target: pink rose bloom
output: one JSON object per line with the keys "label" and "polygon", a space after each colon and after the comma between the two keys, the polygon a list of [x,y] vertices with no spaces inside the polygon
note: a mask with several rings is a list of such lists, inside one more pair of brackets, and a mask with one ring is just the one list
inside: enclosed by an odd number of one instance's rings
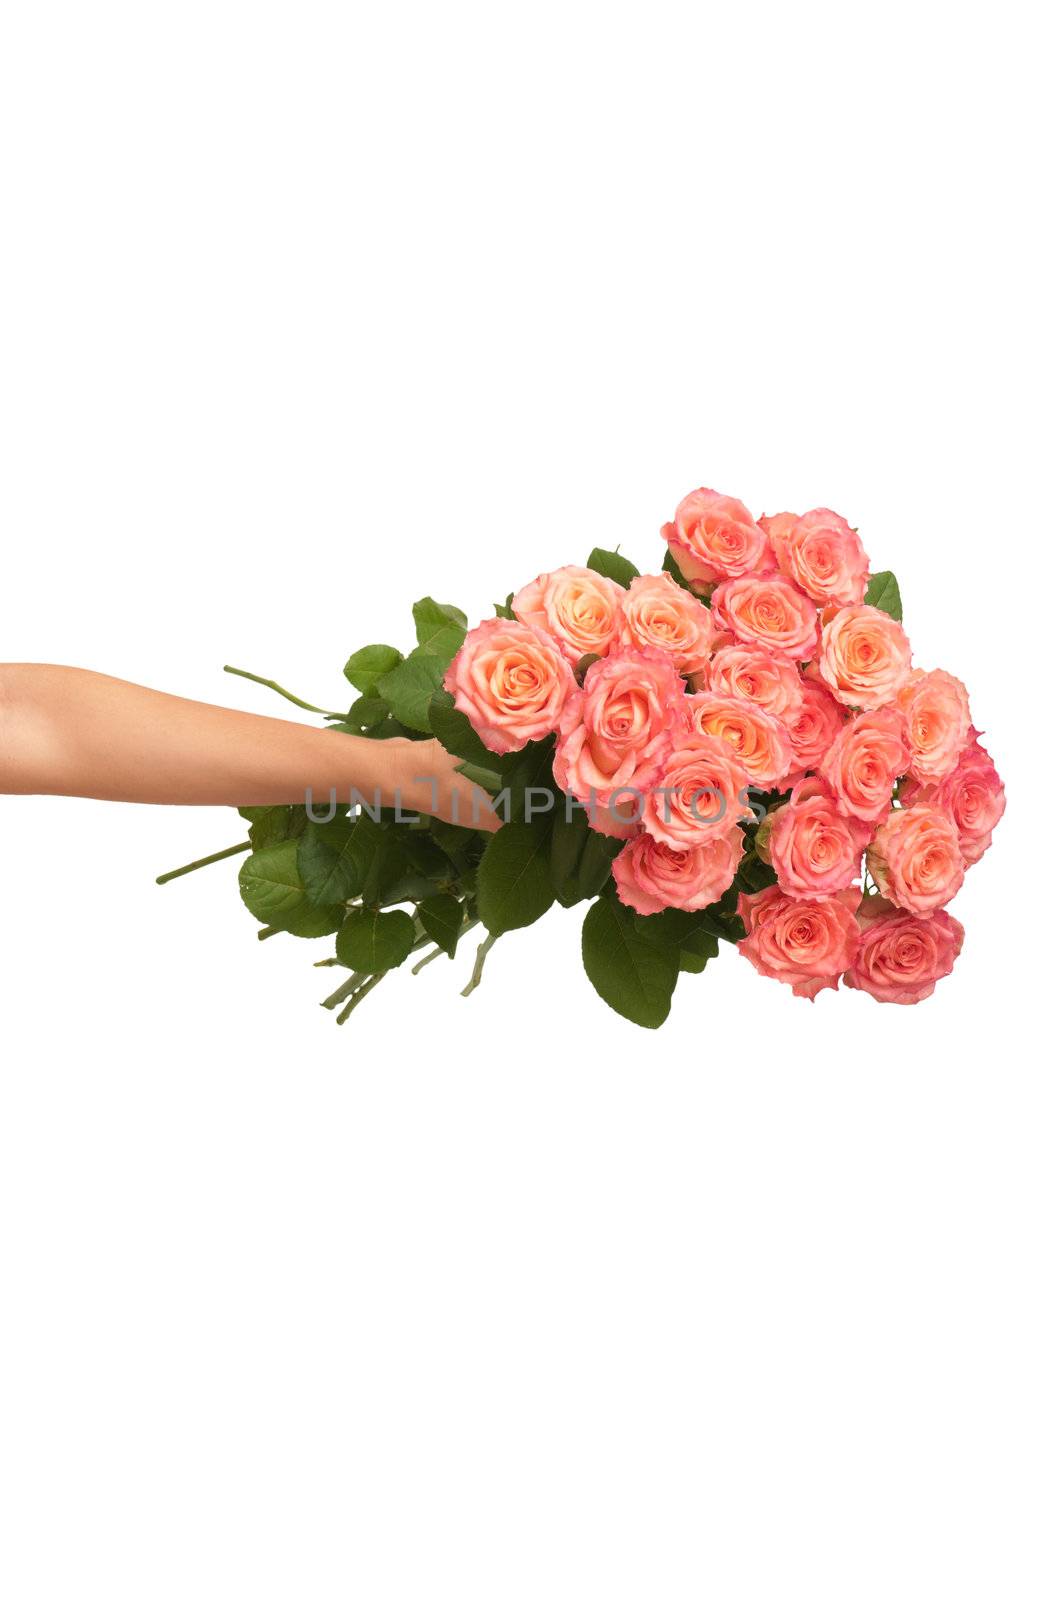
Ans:
{"label": "pink rose bloom", "polygon": [[694,848],[677,849],[644,833],[629,842],[614,862],[612,870],[620,900],[642,915],[651,915],[672,907],[689,911],[700,910],[718,901],[732,883],[743,855],[744,839],[741,829],[733,827],[730,831]]}
{"label": "pink rose bloom", "polygon": [[704,667],[712,652],[714,631],[711,613],[694,595],[680,587],[668,574],[635,577],[627,591],[622,592],[619,641],[622,646],[637,649],[655,647],[668,656],[680,673],[692,673]]}
{"label": "pink rose bloom", "polygon": [[821,508],[797,517],[787,514],[762,520],[781,571],[819,606],[855,604],[862,601],[867,587],[869,561],[859,536],[846,520],[830,510]]}
{"label": "pink rose bloom", "polygon": [[844,980],[848,986],[869,993],[876,1001],[908,1005],[923,1001],[933,992],[937,981],[950,973],[963,945],[963,926],[942,909],[924,917],[915,917],[878,896],[865,898],[856,916],[862,933],[858,953]]}
{"label": "pink rose bloom", "polygon": [[833,789],[843,813],[870,823],[880,822],[889,810],[895,781],[906,769],[909,758],[903,735],[903,720],[898,712],[885,708],[861,713],[843,725],[820,764],[820,772]]}
{"label": "pink rose bloom", "polygon": [[812,999],[824,988],[837,989],[840,976],[854,963],[861,938],[854,912],[861,895],[855,887],[824,901],[795,900],[774,885],[754,895],[739,895],[738,910],[747,930],[747,936],[738,942],[737,949],[763,975],[789,984],[795,995]]}
{"label": "pink rose bloom", "polygon": [[720,649],[711,659],[701,687],[722,694],[748,699],[789,726],[800,710],[803,697],[802,680],[797,668],[792,662],[771,654],[767,650],[746,645],[733,645]]}
{"label": "pink rose bloom", "polygon": [[785,512],[777,514],[761,516],[758,520],[758,525],[767,536],[770,550],[777,566],[779,548],[785,543],[798,520],[797,514]]}
{"label": "pink rose bloom", "polygon": [[788,734],[782,722],[747,699],[715,693],[711,690],[686,696],[685,707],[694,732],[718,736],[731,746],[750,783],[761,789],[771,789],[787,774],[793,762],[793,751]]}
{"label": "pink rose bloom", "polygon": [[470,632],[447,671],[443,682],[487,748],[499,754],[521,750],[528,742],[542,739],[560,726],[563,708],[577,687],[570,667],[551,638],[540,629],[507,619],[490,619]]}
{"label": "pink rose bloom", "polygon": [[786,720],[793,751],[794,761],[789,777],[795,778],[820,765],[827,752],[845,725],[845,714],[835,699],[821,684],[806,678],[801,683],[801,704]]}
{"label": "pink rose bloom", "polygon": [[905,736],[911,752],[910,773],[920,782],[933,783],[942,779],[951,771],[967,740],[971,725],[967,692],[962,682],[943,670],[928,671],[914,670],[897,693],[897,705],[905,720]]}
{"label": "pink rose bloom", "polygon": [[780,574],[759,574],[736,578],[720,584],[713,594],[712,607],[719,628],[732,632],[737,642],[755,646],[798,661],[806,661],[815,657],[817,645],[817,610],[810,598]]}
{"label": "pink rose bloom", "polygon": [[868,848],[868,870],[882,894],[894,903],[918,916],[927,916],[951,901],[962,885],[965,868],[956,827],[949,817],[935,805],[921,804],[907,809],[895,809],[876,831]]}
{"label": "pink rose bloom", "polygon": [[621,603],[625,592],[619,584],[585,567],[568,566],[539,577],[513,597],[512,608],[519,621],[541,628],[553,638],[569,662],[575,665],[587,654],[605,655],[619,628]]}
{"label": "pink rose bloom", "polygon": [[911,670],[911,646],[901,625],[876,607],[859,604],[844,606],[823,625],[819,672],[834,696],[845,705],[873,708],[883,706],[893,700]]}
{"label": "pink rose bloom", "polygon": [[827,899],[848,887],[859,873],[862,853],[871,835],[870,826],[842,815],[823,781],[814,777],[801,780],[794,787],[788,803],[771,812],[767,820],[769,860],[776,873],[780,889],[794,898],[817,901]]}
{"label": "pink rose bloom", "polygon": [[992,760],[972,732],[970,738],[953,770],[937,785],[909,790],[903,796],[903,804],[931,803],[944,812],[955,824],[964,861],[968,866],[979,860],[990,844],[993,830],[1003,814],[1006,804],[1004,786]]}
{"label": "pink rose bloom", "polygon": [[[685,727],[683,708],[685,685],[669,660],[660,651],[621,651],[591,665],[582,690],[571,696],[562,721],[554,763],[554,776],[559,786],[584,804],[594,803],[601,816],[590,821],[602,831],[610,831],[606,814],[617,790],[633,790],[632,802],[655,782],[675,733]],[[619,797],[613,809],[622,810]]]}
{"label": "pink rose bloom", "polygon": [[647,831],[660,841],[680,850],[702,846],[712,838],[727,834],[748,812],[745,796],[747,778],[730,745],[718,737],[689,733],[678,741],[668,753],[647,800],[644,819]]}
{"label": "pink rose bloom", "polygon": [[710,584],[759,569],[768,554],[766,537],[742,502],[707,488],[700,488],[687,495],[676,510],[675,520],[662,528],[662,534],[686,580]]}

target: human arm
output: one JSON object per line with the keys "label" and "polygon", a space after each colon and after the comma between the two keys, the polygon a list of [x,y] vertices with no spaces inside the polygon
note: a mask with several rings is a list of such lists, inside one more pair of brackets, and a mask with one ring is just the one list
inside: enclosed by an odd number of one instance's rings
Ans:
{"label": "human arm", "polygon": [[308,795],[326,802],[333,791],[346,803],[352,789],[371,801],[378,793],[383,804],[434,813],[452,822],[493,830],[498,824],[483,793],[457,772],[455,760],[434,740],[376,740],[192,701],[82,669],[50,665],[0,664],[0,792],[15,794],[57,794],[154,804],[243,806],[303,803]]}

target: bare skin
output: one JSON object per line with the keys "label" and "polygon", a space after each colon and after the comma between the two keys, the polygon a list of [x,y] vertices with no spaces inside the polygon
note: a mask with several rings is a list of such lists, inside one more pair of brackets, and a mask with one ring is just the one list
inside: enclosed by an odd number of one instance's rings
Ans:
{"label": "bare skin", "polygon": [[436,740],[376,740],[196,702],[81,669],[48,665],[0,664],[0,793],[65,795],[150,804],[242,806],[303,803],[308,795],[327,804],[333,790],[345,804],[352,788],[371,800],[378,790],[383,803],[493,832],[499,825],[485,794],[457,771],[455,761]]}

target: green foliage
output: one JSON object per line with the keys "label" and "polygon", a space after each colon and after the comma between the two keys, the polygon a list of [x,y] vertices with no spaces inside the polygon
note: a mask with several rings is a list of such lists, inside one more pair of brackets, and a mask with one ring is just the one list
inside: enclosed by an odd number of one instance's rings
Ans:
{"label": "green foliage", "polygon": [[430,730],[449,753],[464,762],[487,771],[501,772],[501,758],[488,750],[474,730],[466,715],[456,709],[453,696],[446,690],[438,689],[433,696],[428,707]]}
{"label": "green foliage", "polygon": [[666,948],[674,948],[678,956],[681,971],[692,973],[704,972],[708,960],[715,958],[719,952],[719,937],[713,928],[713,920],[703,912],[687,912],[673,908],[640,920],[640,929],[643,935]]}
{"label": "green foliage", "polygon": [[447,663],[443,657],[426,652],[422,654],[415,653],[378,680],[376,688],[379,695],[387,705],[395,719],[405,727],[427,734],[431,733],[429,707],[434,696],[441,686]]}
{"label": "green foliage", "polygon": [[578,870],[578,899],[586,899],[598,893],[610,879],[612,863],[623,847],[623,841],[614,839],[595,831],[588,831]]}
{"label": "green foliage", "polygon": [[580,898],[578,872],[588,833],[587,813],[581,808],[574,811],[570,820],[566,818],[566,807],[562,802],[554,810],[551,828],[550,862],[549,867],[551,888],[556,899],[561,905],[569,907],[577,903]]}
{"label": "green foliage", "polygon": [[304,806],[242,807],[239,813],[250,824],[249,836],[254,851],[291,838],[298,838],[305,829],[307,818]]}
{"label": "green foliage", "polygon": [[591,570],[611,579],[623,587],[628,588],[634,578],[640,575],[637,567],[618,552],[596,547],[588,557],[587,565]]}
{"label": "green foliage", "polygon": [[403,659],[402,652],[387,644],[371,644],[357,651],[350,657],[344,669],[344,674],[353,687],[364,695],[372,695],[380,678],[395,668]]}
{"label": "green foliage", "polygon": [[464,914],[462,902],[450,896],[441,894],[432,896],[422,901],[418,909],[419,920],[425,932],[452,960],[455,956]]}
{"label": "green foliage", "polygon": [[452,606],[442,605],[428,596],[413,604],[413,614],[418,642],[414,656],[426,655],[437,656],[446,664],[450,663],[466,636],[468,622],[464,613]]}
{"label": "green foliage", "polygon": [[667,1018],[680,968],[680,949],[674,941],[652,936],[641,924],[655,919],[642,919],[610,893],[597,899],[588,910],[583,926],[582,947],[585,972],[597,993],[615,1012],[644,1028],[657,1029]]}
{"label": "green foliage", "polygon": [[882,610],[899,623],[903,620],[903,610],[898,581],[892,571],[886,570],[869,576],[864,599],[864,603]]}
{"label": "green foliage", "polygon": [[479,868],[477,899],[479,914],[487,930],[494,936],[532,924],[549,910],[554,900],[550,874],[550,817],[538,817],[531,822],[514,821],[502,827],[489,841]]}
{"label": "green foliage", "polygon": [[413,917],[402,911],[383,911],[362,908],[351,913],[340,928],[336,940],[336,954],[340,963],[359,973],[378,974],[401,965],[412,951],[417,933]]}
{"label": "green foliage", "polygon": [[342,919],[342,909],[332,906],[314,906],[307,897],[299,874],[297,861],[298,841],[290,839],[253,852],[242,864],[239,876],[240,893],[246,907],[257,920],[271,927],[302,938],[322,937],[336,931]]}
{"label": "green foliage", "polygon": [[299,873],[308,901],[317,906],[340,904],[358,896],[370,869],[372,858],[365,831],[344,816],[338,816],[327,822],[310,821],[297,844],[297,864]]}

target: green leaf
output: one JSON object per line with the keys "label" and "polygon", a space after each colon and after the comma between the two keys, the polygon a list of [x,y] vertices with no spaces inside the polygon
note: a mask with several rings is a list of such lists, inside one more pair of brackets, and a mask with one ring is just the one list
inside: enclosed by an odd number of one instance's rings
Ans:
{"label": "green leaf", "polygon": [[371,644],[357,651],[350,657],[344,669],[344,674],[350,683],[363,695],[372,693],[381,677],[395,668],[403,659],[402,653],[392,646],[383,644]]}
{"label": "green leaf", "polygon": [[515,614],[512,608],[512,604],[515,594],[511,592],[508,597],[504,605],[495,604],[494,609],[497,617],[515,621]]}
{"label": "green leaf", "polygon": [[679,953],[675,946],[646,936],[640,929],[638,916],[611,894],[597,899],[587,912],[582,935],[583,960],[587,976],[601,998],[620,1015],[644,1028],[659,1028],[667,1018],[679,970]]}
{"label": "green leaf", "polygon": [[456,708],[453,696],[445,690],[438,689],[429,704],[429,716],[430,730],[449,753],[464,762],[484,770],[501,772],[501,758],[488,750],[473,728],[467,716]]}
{"label": "green leaf", "polygon": [[578,683],[582,686],[589,668],[602,659],[600,655],[593,653],[587,653],[580,658],[573,671]]}
{"label": "green leaf", "polygon": [[549,861],[550,818],[537,816],[531,823],[515,821],[505,825],[489,839],[478,873],[477,909],[487,930],[495,936],[533,923],[550,909],[554,898],[550,880]]}
{"label": "green leaf", "polygon": [[773,868],[761,860],[755,853],[745,856],[739,867],[735,880],[739,888],[746,893],[754,894],[777,883],[777,876]]}
{"label": "green leaf", "polygon": [[580,899],[587,899],[598,893],[609,879],[613,861],[622,849],[625,841],[612,838],[595,831],[588,831],[578,871],[578,895]]}
{"label": "green leaf", "polygon": [[342,920],[342,910],[338,907],[313,905],[307,898],[298,870],[296,840],[288,840],[256,851],[243,862],[239,876],[240,893],[246,907],[258,921],[299,937],[309,938],[320,937],[335,932]]}
{"label": "green leaf", "polygon": [[274,806],[270,807],[239,807],[239,814],[250,824],[249,837],[255,851],[291,838],[298,838],[304,830],[307,822],[306,806]]}
{"label": "green leaf", "polygon": [[402,964],[412,950],[416,934],[415,922],[411,916],[401,911],[384,912],[373,909],[359,909],[349,915],[337,934],[336,951],[339,961],[357,972],[369,974],[381,973]]}
{"label": "green leaf", "polygon": [[437,655],[415,653],[378,681],[377,692],[386,703],[397,721],[405,727],[430,734],[429,705],[441,684],[447,663]]}
{"label": "green leaf", "polygon": [[678,954],[681,971],[699,973],[703,971],[709,959],[715,958],[719,951],[718,935],[708,923],[704,912],[686,912],[673,907],[657,914],[639,917],[637,925],[641,933],[668,948],[674,948]]}
{"label": "green leaf", "polygon": [[869,577],[864,599],[865,604],[882,610],[899,623],[903,620],[903,610],[898,581],[892,571],[886,570],[873,574]]}
{"label": "green leaf", "polygon": [[424,932],[452,958],[455,954],[464,916],[464,910],[461,902],[448,895],[437,895],[424,900],[417,910]]}
{"label": "green leaf", "polygon": [[385,701],[375,694],[364,694],[352,703],[345,717],[340,725],[366,731],[374,727],[388,716],[388,707]]}
{"label": "green leaf", "polygon": [[341,815],[324,824],[310,820],[298,843],[297,864],[308,900],[315,906],[340,904],[357,896],[361,890],[369,870],[371,854],[366,832]]}
{"label": "green leaf", "polygon": [[[561,797],[553,782],[552,774],[556,743],[553,735],[544,740],[528,744],[523,750],[509,754],[501,758],[502,783],[510,792],[510,816],[515,821],[524,821],[525,793],[531,789],[554,791],[555,806]],[[536,796],[536,804],[541,800],[542,796]]]}
{"label": "green leaf", "polygon": [[637,567],[617,552],[596,547],[588,557],[587,566],[592,570],[613,580],[625,588],[629,587],[633,579],[640,575]]}
{"label": "green leaf", "polygon": [[587,814],[582,808],[574,809],[571,820],[566,820],[566,808],[563,802],[554,810],[551,835],[550,880],[555,897],[562,905],[571,906],[580,898],[577,875],[588,832]]}
{"label": "green leaf", "polygon": [[438,656],[448,665],[463,643],[468,625],[466,615],[455,607],[440,604],[430,597],[425,597],[413,605],[413,615],[419,644],[413,654]]}

